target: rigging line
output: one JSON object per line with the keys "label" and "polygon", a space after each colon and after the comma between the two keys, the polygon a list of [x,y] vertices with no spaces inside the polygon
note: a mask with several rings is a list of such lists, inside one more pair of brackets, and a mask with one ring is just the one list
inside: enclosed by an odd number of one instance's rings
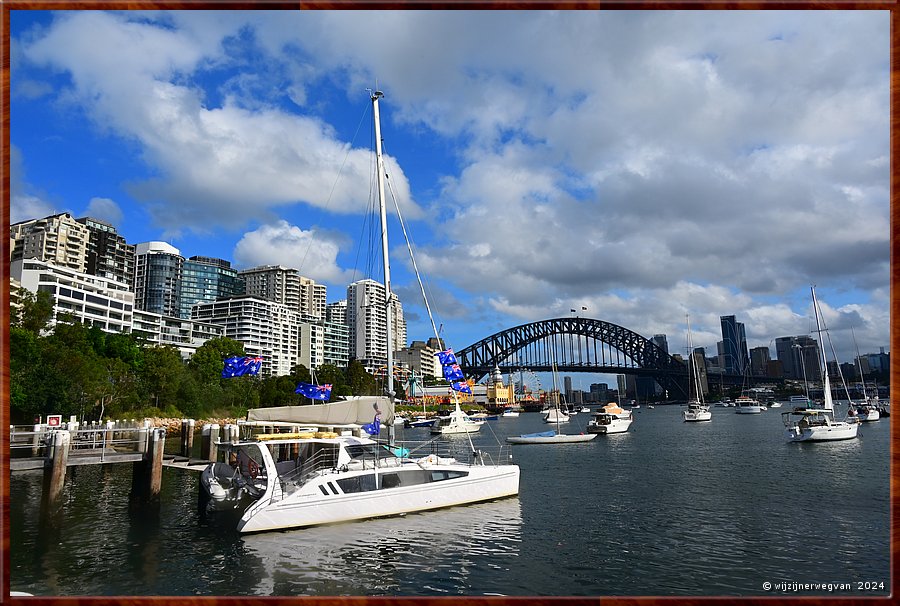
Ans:
{"label": "rigging line", "polygon": [[[341,177],[348,158],[353,148],[353,143],[358,135],[364,120],[368,112],[369,105],[365,103],[364,110],[351,141],[340,167],[337,175],[334,180],[330,191],[325,203],[323,210],[328,210],[337,184]],[[301,270],[312,246],[316,238],[317,231],[313,230],[305,251],[298,267],[298,272]]]}
{"label": "rigging line", "polygon": [[[398,220],[401,227],[416,277],[423,297],[423,301],[433,330],[436,338],[440,342],[437,328],[421,277],[413,252],[412,245],[400,209],[399,204],[395,195],[390,179],[387,179],[388,188],[397,213]],[[454,401],[455,407],[459,409],[459,398],[457,392],[451,386],[449,389]],[[469,431],[465,433],[471,449],[474,453],[476,451]]]}

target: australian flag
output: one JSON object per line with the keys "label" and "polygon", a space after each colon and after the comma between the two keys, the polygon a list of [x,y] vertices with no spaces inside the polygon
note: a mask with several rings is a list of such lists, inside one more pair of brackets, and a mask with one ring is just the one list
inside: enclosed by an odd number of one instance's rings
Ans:
{"label": "australian flag", "polygon": [[450,365],[443,365],[443,372],[444,378],[448,381],[461,381],[464,377],[463,373],[460,368],[458,364],[454,364]]}
{"label": "australian flag", "polygon": [[448,349],[445,351],[438,352],[434,355],[438,356],[440,362],[443,366],[458,364],[458,361],[454,354],[452,349]]}
{"label": "australian flag", "polygon": [[460,382],[451,383],[450,387],[454,390],[463,393],[472,394],[471,389],[467,382],[463,381],[458,381]]}
{"label": "australian flag", "polygon": [[311,399],[327,401],[330,397],[332,388],[332,384],[318,385],[310,384],[300,382],[294,392],[303,395]]}
{"label": "australian flag", "polygon": [[247,375],[257,375],[261,369],[262,357],[238,356],[227,358],[224,362],[224,367],[221,375],[223,379]]}
{"label": "australian flag", "polygon": [[380,415],[376,414],[372,423],[363,425],[360,427],[370,435],[379,435],[381,423],[380,422]]}

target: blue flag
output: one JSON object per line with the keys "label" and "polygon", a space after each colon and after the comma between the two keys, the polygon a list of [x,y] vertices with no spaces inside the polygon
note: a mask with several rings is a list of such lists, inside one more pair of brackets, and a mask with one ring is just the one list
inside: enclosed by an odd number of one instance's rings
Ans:
{"label": "blue flag", "polygon": [[236,356],[228,358],[224,361],[224,367],[221,376],[223,378],[232,378],[237,376],[252,375],[257,375],[261,369],[262,357]]}
{"label": "blue flag", "polygon": [[454,390],[463,393],[472,394],[471,388],[469,386],[467,382],[461,381],[455,383],[451,383],[450,387]]}
{"label": "blue flag", "polygon": [[457,359],[454,354],[452,349],[448,349],[445,351],[438,352],[434,355],[438,356],[439,360],[442,365],[452,365],[458,363]]}
{"label": "blue flag", "polygon": [[363,425],[360,427],[370,435],[379,435],[380,431],[380,414],[376,414],[372,423]]}
{"label": "blue flag", "polygon": [[443,372],[444,378],[448,381],[459,381],[465,379],[462,371],[458,364],[453,364],[451,365],[443,365]]}
{"label": "blue flag", "polygon": [[300,382],[294,392],[303,395],[311,399],[327,401],[330,397],[332,388],[332,384],[316,385]]}

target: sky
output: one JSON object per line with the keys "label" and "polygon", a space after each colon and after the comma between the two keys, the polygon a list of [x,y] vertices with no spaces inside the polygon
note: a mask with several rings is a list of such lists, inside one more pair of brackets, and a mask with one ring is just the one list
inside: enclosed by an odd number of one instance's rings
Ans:
{"label": "sky", "polygon": [[688,314],[694,345],[715,353],[723,314],[745,324],[749,347],[768,346],[775,358],[774,338],[815,331],[809,288],[814,285],[840,361],[889,347],[889,11],[234,11],[11,11],[10,222],[63,212],[107,220],[130,242],[167,241],[185,255],[219,256],[240,269],[266,264],[282,264],[328,286],[328,302],[345,299],[347,283],[368,275],[372,262],[372,115],[369,88],[382,90],[381,123],[386,156],[392,281],[404,307],[410,341],[433,336],[394,209],[400,208],[441,334],[456,351],[504,329],[543,319],[580,315],[621,325],[646,337],[666,333],[671,353],[685,353]]}

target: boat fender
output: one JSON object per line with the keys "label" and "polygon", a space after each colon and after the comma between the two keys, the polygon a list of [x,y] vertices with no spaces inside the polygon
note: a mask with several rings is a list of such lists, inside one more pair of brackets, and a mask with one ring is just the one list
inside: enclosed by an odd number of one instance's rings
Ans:
{"label": "boat fender", "polygon": [[248,464],[248,468],[249,474],[251,478],[256,478],[259,473],[259,467],[257,463],[251,458]]}

